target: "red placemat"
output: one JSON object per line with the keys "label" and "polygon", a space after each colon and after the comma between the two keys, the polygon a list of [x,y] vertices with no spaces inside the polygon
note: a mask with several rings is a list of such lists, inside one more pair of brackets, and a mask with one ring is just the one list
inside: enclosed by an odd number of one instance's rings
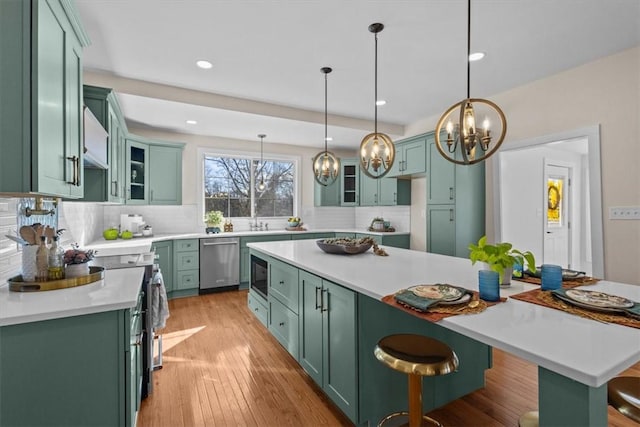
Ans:
{"label": "red placemat", "polygon": [[479,295],[477,291],[473,291],[472,297],[470,301],[474,300],[479,300],[479,306],[472,308],[468,307],[468,303],[459,305],[434,306],[429,308],[427,312],[421,312],[397,302],[394,297],[394,294],[388,295],[382,298],[383,302],[425,320],[435,323],[445,318],[458,315],[473,314],[481,313],[489,307],[497,304],[501,302],[505,302],[508,298],[501,298],[501,300],[496,302],[489,302],[479,299]]}
{"label": "red placemat", "polygon": [[611,313],[599,312],[581,308],[574,306],[559,300],[553,297],[550,291],[543,291],[540,289],[534,289],[529,291],[510,296],[511,298],[551,308],[594,320],[607,323],[612,323],[640,329],[640,319],[636,319],[628,316],[623,313]]}

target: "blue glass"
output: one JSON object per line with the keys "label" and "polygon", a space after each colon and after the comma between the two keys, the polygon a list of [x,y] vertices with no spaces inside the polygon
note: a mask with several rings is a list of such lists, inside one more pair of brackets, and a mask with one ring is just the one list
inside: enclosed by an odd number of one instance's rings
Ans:
{"label": "blue glass", "polygon": [[541,290],[551,290],[560,289],[562,286],[562,267],[558,265],[547,264],[543,264],[541,268]]}
{"label": "blue glass", "polygon": [[499,275],[497,272],[490,270],[481,270],[478,272],[479,282],[479,294],[480,298],[486,301],[500,301],[499,286]]}
{"label": "blue glass", "polygon": [[513,265],[512,278],[516,278],[516,279],[524,277],[523,276],[523,265],[516,261]]}

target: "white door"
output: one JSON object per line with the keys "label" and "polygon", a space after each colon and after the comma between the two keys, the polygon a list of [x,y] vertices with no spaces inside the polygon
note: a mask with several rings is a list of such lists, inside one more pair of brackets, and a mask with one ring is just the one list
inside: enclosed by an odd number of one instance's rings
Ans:
{"label": "white door", "polygon": [[556,162],[546,160],[544,167],[544,187],[545,191],[544,206],[544,236],[543,263],[560,265],[564,268],[571,268],[571,226],[570,222],[571,196],[571,167],[560,165]]}

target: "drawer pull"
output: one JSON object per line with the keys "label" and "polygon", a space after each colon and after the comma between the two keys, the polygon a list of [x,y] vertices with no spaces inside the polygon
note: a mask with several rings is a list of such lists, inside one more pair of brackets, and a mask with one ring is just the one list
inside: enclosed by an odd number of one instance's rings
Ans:
{"label": "drawer pull", "polygon": [[257,307],[253,310],[256,312],[258,312],[258,308]]}
{"label": "drawer pull", "polygon": [[322,290],[321,289],[321,287],[316,286],[315,289],[316,290],[315,295],[315,308],[317,309],[321,309],[322,307],[318,302],[318,291]]}
{"label": "drawer pull", "polygon": [[281,327],[285,325],[285,323],[284,322],[280,322],[279,325],[280,327],[281,325]]}
{"label": "drawer pull", "polygon": [[282,279],[279,283],[279,284],[284,285],[284,281]]}
{"label": "drawer pull", "polygon": [[328,307],[325,306],[325,301],[324,294],[327,293],[327,304],[328,302],[328,290],[326,289],[322,289],[321,294],[321,312],[323,312],[328,311]]}

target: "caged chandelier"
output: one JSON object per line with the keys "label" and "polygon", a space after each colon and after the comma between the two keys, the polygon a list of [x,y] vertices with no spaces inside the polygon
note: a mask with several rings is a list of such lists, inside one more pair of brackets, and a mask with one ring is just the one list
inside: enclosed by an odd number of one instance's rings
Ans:
{"label": "caged chandelier", "polygon": [[360,162],[361,170],[368,176],[372,178],[380,178],[384,176],[389,172],[393,165],[395,157],[395,147],[390,137],[383,133],[378,133],[377,122],[378,95],[377,92],[378,48],[378,33],[383,30],[384,25],[380,23],[373,23],[367,29],[374,34],[375,42],[375,70],[374,74],[375,86],[375,102],[374,133],[369,134],[364,137],[360,145]]}
{"label": "caged chandelier", "polygon": [[[488,100],[470,97],[470,60],[469,62],[471,39],[471,0],[467,1],[467,69],[466,73],[467,79],[467,91],[466,98],[450,107],[442,116],[437,123],[435,132],[436,146],[441,155],[453,163],[465,165],[471,165],[483,161],[495,153],[502,143],[506,134],[507,122],[503,112],[496,104]],[[490,129],[492,120],[499,123],[500,127],[497,139],[491,134],[496,132]],[[481,130],[477,125],[476,117],[484,117]],[[443,144],[443,125],[446,132],[446,139]],[[456,112],[458,116],[456,121]]]}
{"label": "caged chandelier", "polygon": [[340,164],[339,159],[331,152],[327,151],[327,143],[328,139],[327,132],[327,75],[332,72],[332,69],[328,67],[323,67],[320,71],[324,74],[325,86],[325,108],[324,112],[325,114],[324,151],[319,152],[313,159],[313,170],[316,182],[324,186],[332,185],[336,180],[339,174]]}

